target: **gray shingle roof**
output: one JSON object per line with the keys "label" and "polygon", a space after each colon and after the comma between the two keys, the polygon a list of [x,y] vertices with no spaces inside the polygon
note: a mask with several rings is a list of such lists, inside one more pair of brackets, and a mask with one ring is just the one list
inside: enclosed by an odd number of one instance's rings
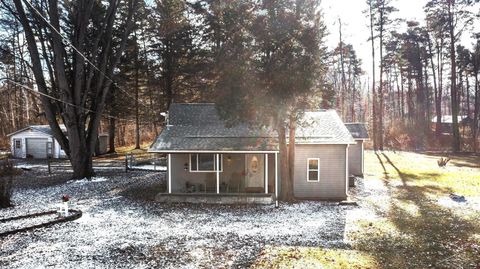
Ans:
{"label": "gray shingle roof", "polygon": [[[150,148],[150,152],[170,151],[278,151],[278,141],[276,133],[267,129],[251,128],[245,124],[241,124],[227,128],[219,116],[213,103],[203,104],[171,104],[169,112],[169,125],[165,127]],[[355,142],[334,110],[326,110],[316,112],[307,112],[303,119],[299,122],[296,135],[298,143],[350,144]]]}
{"label": "gray shingle roof", "polygon": [[350,132],[354,139],[358,140],[362,140],[369,139],[368,130],[367,132],[366,124],[364,123],[345,123],[345,125]]}
{"label": "gray shingle roof", "polygon": [[354,140],[338,115],[335,110],[322,110],[318,111],[305,112],[303,116],[297,124],[296,135],[296,139],[297,143],[309,143],[316,144],[314,143],[329,144],[347,144],[354,143]]}
{"label": "gray shingle roof", "polygon": [[[9,136],[25,131],[30,129],[34,130],[53,136],[53,133],[49,125],[30,125],[22,129],[15,131],[15,132],[8,135]],[[65,134],[66,130],[66,129],[64,125],[60,125],[60,127]]]}

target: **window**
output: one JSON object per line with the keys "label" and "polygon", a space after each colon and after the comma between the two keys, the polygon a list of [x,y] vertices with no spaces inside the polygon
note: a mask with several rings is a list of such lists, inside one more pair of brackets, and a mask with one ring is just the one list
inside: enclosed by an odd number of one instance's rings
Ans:
{"label": "window", "polygon": [[52,142],[48,142],[47,141],[46,146],[47,157],[52,157],[53,155],[53,144]]}
{"label": "window", "polygon": [[16,149],[20,149],[21,147],[21,140],[15,140],[15,147]]}
{"label": "window", "polygon": [[[216,166],[216,154],[190,154],[190,172],[215,172],[217,171]],[[221,153],[219,156],[219,169],[220,173],[223,169],[223,156]]]}
{"label": "window", "polygon": [[307,163],[307,181],[310,182],[319,182],[319,158],[308,158]]}

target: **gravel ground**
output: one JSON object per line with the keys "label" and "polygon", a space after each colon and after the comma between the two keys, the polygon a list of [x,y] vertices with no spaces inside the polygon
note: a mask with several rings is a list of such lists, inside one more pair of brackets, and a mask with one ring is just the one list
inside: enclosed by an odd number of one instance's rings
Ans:
{"label": "gravel ground", "polygon": [[188,205],[184,204],[170,205],[152,202],[153,197],[162,186],[165,174],[138,171],[128,173],[103,171],[92,181],[67,181],[69,174],[59,173],[48,176],[44,170],[34,169],[24,172],[16,181],[13,199],[16,207],[0,210],[0,218],[55,209],[60,202],[62,195],[69,194],[72,207],[83,211],[83,216],[75,221],[0,238],[0,268],[41,268],[45,267],[60,268],[245,268],[255,259],[263,247],[270,245],[279,246],[312,246],[350,248],[344,233],[352,228],[353,222],[360,218],[376,218],[375,210],[371,208],[371,202],[388,196],[385,186],[379,181],[360,182],[354,193],[358,198],[360,206],[339,206],[335,203],[317,202],[304,202],[287,205],[283,204],[277,209],[272,206],[248,206]]}

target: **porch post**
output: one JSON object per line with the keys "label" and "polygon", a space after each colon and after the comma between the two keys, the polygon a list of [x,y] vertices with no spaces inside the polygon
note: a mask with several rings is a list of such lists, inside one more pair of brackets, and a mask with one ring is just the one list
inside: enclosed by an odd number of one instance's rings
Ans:
{"label": "porch post", "polygon": [[361,172],[363,178],[364,170],[364,140],[361,140]]}
{"label": "porch post", "polygon": [[278,200],[278,154],[276,151],[275,156],[275,198],[277,202]]}
{"label": "porch post", "polygon": [[219,160],[219,154],[214,155],[216,156],[216,193],[219,194],[220,192],[220,184],[219,179],[220,171],[219,167],[220,169]]}
{"label": "porch post", "polygon": [[168,193],[171,193],[172,192],[171,183],[171,155],[169,152],[168,157],[168,162],[167,166],[168,174]]}
{"label": "porch post", "polygon": [[264,161],[265,165],[264,182],[265,194],[268,194],[268,171],[269,173],[268,168],[268,154],[265,154]]}

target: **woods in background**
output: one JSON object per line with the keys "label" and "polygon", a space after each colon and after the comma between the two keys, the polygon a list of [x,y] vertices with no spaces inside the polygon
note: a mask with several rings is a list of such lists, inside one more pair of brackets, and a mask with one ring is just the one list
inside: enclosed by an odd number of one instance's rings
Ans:
{"label": "woods in background", "polygon": [[[371,91],[372,95],[371,119],[373,144],[375,149],[383,150],[385,143],[390,147],[399,148],[406,144],[415,149],[437,148],[443,146],[444,138],[450,143],[450,148],[454,151],[477,151],[478,137],[479,103],[478,67],[480,35],[472,31],[472,24],[478,20],[478,8],[474,9],[475,3],[471,1],[456,1],[432,0],[427,3],[424,10],[426,16],[424,25],[414,21],[405,21],[401,19],[390,19],[396,10],[388,0],[368,0],[369,9],[368,13],[371,19],[371,35],[373,62],[372,70],[373,78]],[[469,49],[460,42],[464,35],[472,36],[477,40]],[[442,130],[448,117],[451,121],[446,130]],[[436,122],[434,129],[435,137],[432,132],[432,119]],[[375,71],[379,71],[379,82],[375,78]]]}
{"label": "woods in background", "polygon": [[[160,113],[167,110],[171,102],[218,102],[227,119],[259,102],[285,107],[280,116],[288,123],[294,107],[305,109],[322,108],[336,108],[344,121],[367,121],[369,125],[374,149],[395,148],[423,149],[444,147],[447,142],[452,150],[478,151],[480,37],[471,26],[479,19],[474,1],[431,0],[425,7],[425,22],[406,21],[396,17],[395,2],[390,0],[367,0],[365,13],[368,17],[365,39],[371,43],[372,70],[364,70],[356,45],[346,42],[342,34],[345,28],[341,20],[329,32],[338,31],[339,39],[335,47],[328,49],[324,39],[326,32],[320,7],[313,1],[276,0],[245,1],[197,0],[158,0],[154,1],[126,0],[59,2],[55,0],[1,0],[0,43],[1,72],[0,129],[2,147],[9,147],[5,135],[30,124],[48,123],[54,127],[65,123],[69,139],[57,130],[56,135],[69,156],[90,156],[98,132],[108,132],[110,136],[110,151],[115,152],[115,145],[135,144],[138,149],[144,141],[152,141],[166,121]],[[83,157],[77,162],[82,176],[90,174],[89,160]],[[476,44],[465,44],[461,42],[463,36],[475,36]],[[444,115],[451,115],[451,127],[445,128]],[[250,120],[255,114],[242,114],[245,118],[232,120]],[[74,152],[77,147],[86,152]]]}

